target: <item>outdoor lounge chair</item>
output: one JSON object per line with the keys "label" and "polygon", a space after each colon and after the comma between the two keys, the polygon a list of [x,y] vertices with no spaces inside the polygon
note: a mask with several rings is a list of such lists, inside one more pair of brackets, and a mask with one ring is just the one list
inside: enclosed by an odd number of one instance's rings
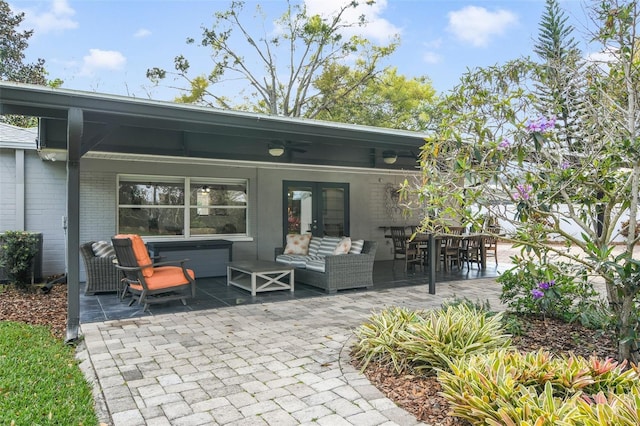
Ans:
{"label": "outdoor lounge chair", "polygon": [[[119,271],[114,267],[113,256],[108,253],[105,255],[96,254],[93,247],[100,242],[89,241],[80,246],[80,252],[84,262],[86,274],[86,287],[85,294],[90,295],[101,292],[117,292],[119,289]],[[109,242],[103,242],[105,245]]]}
{"label": "outdoor lounge chair", "polygon": [[152,263],[146,247],[140,235],[130,234],[113,236],[112,241],[118,263],[115,267],[121,270],[124,276],[123,280],[126,285],[125,291],[132,294],[132,303],[137,300],[139,304],[144,304],[143,312],[152,303],[159,303],[172,300],[181,300],[186,306],[186,299],[195,296],[195,275],[193,271],[185,267],[185,263],[189,259]]}

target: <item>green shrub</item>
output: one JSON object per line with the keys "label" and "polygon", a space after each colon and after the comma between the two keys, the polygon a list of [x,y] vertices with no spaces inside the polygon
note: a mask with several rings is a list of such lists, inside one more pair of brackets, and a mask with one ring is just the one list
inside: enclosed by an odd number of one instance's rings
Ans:
{"label": "green shrub", "polygon": [[525,353],[503,350],[452,361],[448,369],[438,371],[438,379],[442,386],[442,394],[450,403],[453,415],[466,419],[475,424],[544,424],[574,424],[578,417],[588,417],[592,408],[580,407],[579,401],[603,400],[597,395],[636,395],[640,387],[638,372],[634,369],[623,370],[623,366],[609,360],[603,361],[594,357],[587,359],[575,356],[553,357],[549,352]]}
{"label": "green shrub", "polygon": [[600,323],[605,320],[606,316],[596,315],[602,312],[602,306],[597,293],[583,271],[576,271],[574,265],[560,264],[547,264],[541,265],[528,261],[522,261],[520,264],[500,275],[496,281],[502,285],[501,302],[505,303],[512,312],[529,315],[542,315],[568,321],[579,320],[584,321],[585,325],[591,325],[595,322]]}
{"label": "green shrub", "polygon": [[372,361],[393,367],[396,372],[430,373],[436,368],[446,368],[450,358],[460,358],[509,346],[510,342],[509,336],[504,334],[501,323],[501,314],[490,315],[463,304],[459,304],[431,311],[412,311],[402,308],[389,308],[373,316],[354,332],[358,340],[354,349],[354,357],[360,360],[363,369]]}
{"label": "green shrub", "polygon": [[31,274],[33,261],[38,252],[38,239],[36,234],[22,231],[5,231],[0,237],[1,248],[0,253],[0,268],[3,268],[10,281],[19,288],[26,289],[31,282]]}

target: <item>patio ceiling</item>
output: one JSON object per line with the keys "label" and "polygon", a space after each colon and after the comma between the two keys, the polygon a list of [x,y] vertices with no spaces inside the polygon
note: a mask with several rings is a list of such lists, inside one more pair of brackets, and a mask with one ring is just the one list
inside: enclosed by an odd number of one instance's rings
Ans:
{"label": "patio ceiling", "polygon": [[[83,124],[81,143],[81,155],[92,152],[125,153],[259,161],[356,167],[370,167],[390,169],[415,169],[417,156],[423,143],[424,134],[414,132],[243,112],[85,92],[5,82],[0,82],[0,114],[17,114],[41,117],[40,144],[42,148],[67,149],[67,115],[71,108],[82,110]],[[273,142],[285,144],[285,154],[279,157],[269,156],[268,149]],[[390,165],[383,162],[382,152],[389,149],[399,154],[396,163]]]}

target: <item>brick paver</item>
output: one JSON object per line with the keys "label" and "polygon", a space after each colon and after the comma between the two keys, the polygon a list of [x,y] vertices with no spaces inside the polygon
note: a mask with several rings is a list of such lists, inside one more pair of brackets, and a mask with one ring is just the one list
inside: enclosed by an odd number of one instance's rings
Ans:
{"label": "brick paver", "polygon": [[500,289],[493,278],[437,284],[437,295],[428,294],[428,285],[357,293],[347,292],[329,296],[267,304],[245,305],[234,307],[106,322],[82,324],[85,353],[79,355],[83,368],[100,396],[101,421],[113,426],[128,426],[140,424],[169,425],[283,425],[306,424],[333,425],[406,425],[419,424],[415,418],[386,398],[350,365],[349,352],[354,330],[373,312],[388,306],[403,306],[415,309],[435,308],[454,297],[489,302],[493,309],[500,309]]}

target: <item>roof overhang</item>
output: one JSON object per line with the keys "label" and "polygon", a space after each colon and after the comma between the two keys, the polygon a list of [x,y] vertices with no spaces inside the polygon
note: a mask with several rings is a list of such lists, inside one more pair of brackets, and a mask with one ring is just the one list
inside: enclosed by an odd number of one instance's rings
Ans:
{"label": "roof overhang", "polygon": [[[13,114],[41,117],[39,147],[53,149],[66,149],[67,116],[71,108],[82,109],[83,125],[81,152],[113,152],[243,160],[248,161],[279,161],[289,163],[335,165],[353,167],[370,167],[416,169],[416,157],[424,141],[424,134],[415,132],[252,113],[94,93],[7,82],[0,82],[0,115]],[[268,148],[275,141],[285,144],[286,154],[281,157],[269,157]],[[394,151],[399,154],[397,163],[385,164],[382,155],[383,151]]]}

